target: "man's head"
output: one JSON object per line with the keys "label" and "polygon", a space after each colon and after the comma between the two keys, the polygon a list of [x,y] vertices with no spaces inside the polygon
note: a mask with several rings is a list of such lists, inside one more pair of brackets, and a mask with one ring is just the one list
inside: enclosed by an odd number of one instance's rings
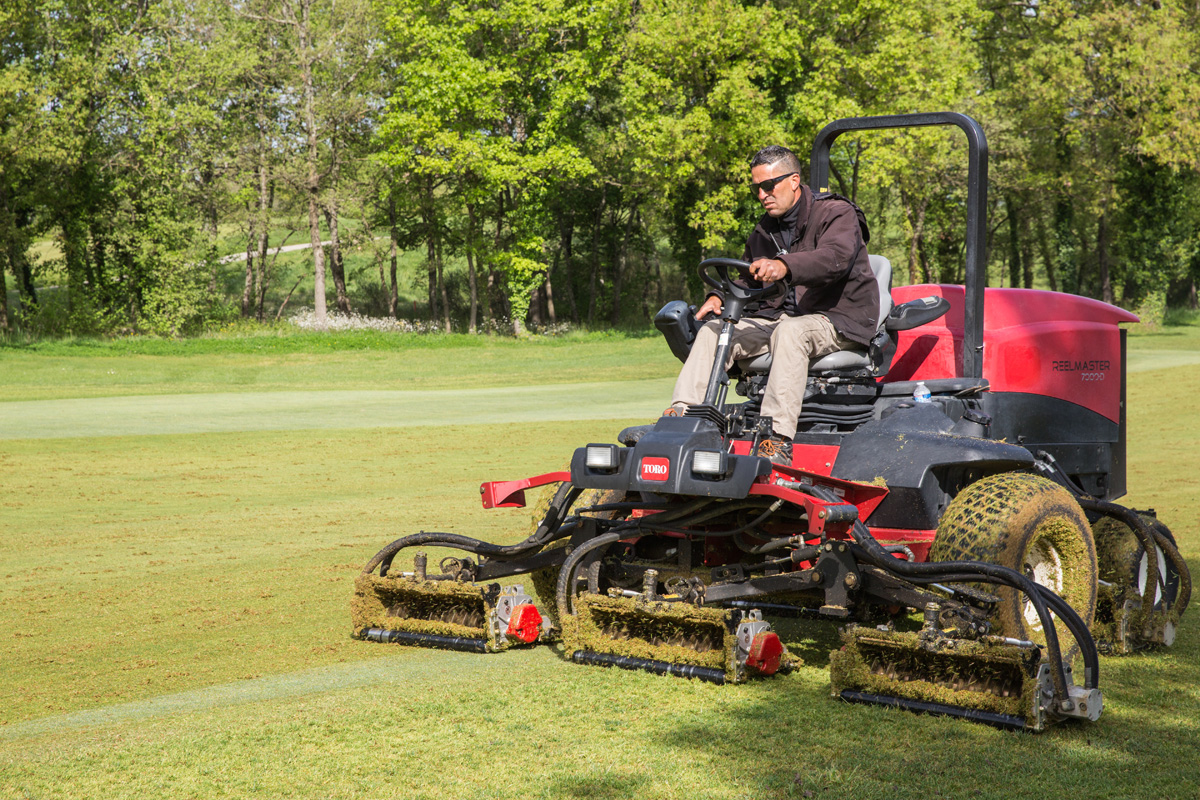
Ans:
{"label": "man's head", "polygon": [[779,145],[770,145],[757,152],[751,160],[752,189],[767,213],[774,217],[783,216],[796,202],[801,192],[800,163],[794,153],[787,148]]}

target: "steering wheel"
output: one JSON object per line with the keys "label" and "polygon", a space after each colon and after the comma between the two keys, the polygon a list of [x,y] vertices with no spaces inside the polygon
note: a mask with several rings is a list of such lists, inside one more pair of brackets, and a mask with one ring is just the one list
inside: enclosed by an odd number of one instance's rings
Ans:
{"label": "steering wheel", "polygon": [[736,269],[748,275],[750,264],[741,260],[726,258],[714,258],[703,261],[699,266],[699,275],[704,282],[722,294],[723,305],[720,318],[737,322],[750,301],[770,299],[785,292],[787,284],[783,281],[776,281],[764,286],[755,288],[735,283],[735,279],[730,276],[730,269]]}

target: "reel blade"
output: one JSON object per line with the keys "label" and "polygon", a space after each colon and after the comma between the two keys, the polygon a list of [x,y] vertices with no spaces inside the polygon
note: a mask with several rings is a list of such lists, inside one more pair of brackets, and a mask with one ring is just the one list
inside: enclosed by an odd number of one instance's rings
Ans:
{"label": "reel blade", "polygon": [[920,712],[955,716],[1000,727],[1038,731],[1044,729],[1051,721],[1042,709],[1044,684],[1040,649],[1002,642],[955,639],[932,642],[916,634],[851,627],[842,632],[844,646],[830,655],[831,693],[853,702],[871,703]]}

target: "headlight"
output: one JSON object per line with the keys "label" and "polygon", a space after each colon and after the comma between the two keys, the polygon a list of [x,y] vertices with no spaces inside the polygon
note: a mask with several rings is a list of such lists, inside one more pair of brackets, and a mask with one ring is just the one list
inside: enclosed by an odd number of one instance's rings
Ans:
{"label": "headlight", "polygon": [[694,451],[692,469],[696,474],[715,475],[724,475],[727,470],[727,454],[721,451]]}
{"label": "headlight", "polygon": [[608,470],[616,469],[619,463],[619,459],[616,445],[607,445],[589,444],[586,449],[586,466],[591,469]]}

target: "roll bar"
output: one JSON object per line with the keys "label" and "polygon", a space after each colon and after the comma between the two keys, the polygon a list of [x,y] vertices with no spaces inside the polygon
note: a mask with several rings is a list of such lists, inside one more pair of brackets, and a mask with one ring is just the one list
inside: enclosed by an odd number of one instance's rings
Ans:
{"label": "roll bar", "polygon": [[984,290],[987,278],[986,225],[987,195],[987,142],[983,129],[977,121],[963,114],[954,112],[927,113],[848,118],[837,120],[824,127],[816,136],[811,152],[810,169],[810,186],[814,192],[828,191],[830,149],[834,140],[843,133],[853,131],[948,125],[956,125],[966,134],[969,143],[967,192],[967,229],[965,247],[965,297],[962,366],[962,377],[983,378],[983,356]]}

